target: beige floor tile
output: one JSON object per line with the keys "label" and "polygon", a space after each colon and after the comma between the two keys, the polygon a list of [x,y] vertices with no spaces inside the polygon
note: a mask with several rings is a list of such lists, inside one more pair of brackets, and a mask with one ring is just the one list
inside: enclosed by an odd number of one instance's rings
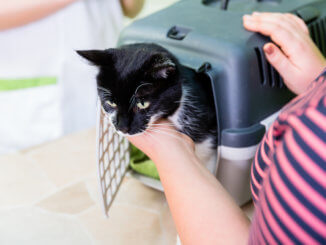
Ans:
{"label": "beige floor tile", "polygon": [[85,183],[82,182],[75,184],[64,189],[43,200],[36,205],[42,208],[52,212],[72,214],[76,214],[86,210],[96,203],[91,199],[86,187]]}
{"label": "beige floor tile", "polygon": [[93,176],[85,181],[85,185],[89,195],[91,198],[95,203],[99,203],[101,200],[100,193],[100,189],[97,177],[95,171]]}
{"label": "beige floor tile", "polygon": [[[116,199],[115,198],[114,205],[124,204],[132,208],[134,207],[156,212],[158,215],[160,221],[160,225],[162,232],[161,238],[155,243],[164,245],[169,244],[175,244],[176,240],[176,236],[177,232],[165,198],[163,193],[155,190],[144,185],[137,180],[130,177],[125,177]],[[88,188],[94,197],[98,199],[98,186],[97,179],[93,178],[87,182]],[[110,220],[112,215],[111,210],[110,211]],[[100,215],[102,215],[102,210],[100,210]]]}
{"label": "beige floor tile", "polygon": [[47,179],[43,172],[38,168],[30,161],[23,156],[19,154],[15,154],[11,155],[0,157],[0,207],[5,207],[29,204],[38,200],[47,194],[53,192],[56,188],[54,184]]}
{"label": "beige floor tile", "polygon": [[30,207],[31,208],[25,208],[3,211],[5,210],[0,211],[0,244],[9,245],[19,245],[23,244],[34,245],[88,245],[93,244],[89,235],[85,229],[75,220],[61,215],[48,213],[38,209]]}
{"label": "beige floor tile", "polygon": [[59,187],[72,183],[91,175],[96,172],[96,158],[95,151],[96,147],[95,136],[95,129],[68,136],[58,140],[24,152],[25,156],[33,160],[46,173],[50,180],[54,182]]}
{"label": "beige floor tile", "polygon": [[164,239],[160,223],[159,217],[156,213],[147,211],[130,205],[120,204],[113,204],[113,205],[110,211],[110,218],[105,218],[102,213],[102,212],[98,206],[95,208],[88,211],[79,217],[82,223],[90,232],[98,244],[123,245],[137,244],[144,245],[157,245],[155,244],[164,245],[170,245],[168,244],[164,244]]}
{"label": "beige floor tile", "polygon": [[161,212],[162,208],[166,201],[164,194],[161,192],[146,186],[139,181],[133,178],[129,177],[130,178],[125,178],[126,180],[121,186],[115,200],[116,203],[123,203],[130,204],[151,210]]}
{"label": "beige floor tile", "polygon": [[175,225],[167,203],[166,202],[160,214],[161,225],[163,233],[164,240],[164,244],[176,244],[176,241],[177,233]]}

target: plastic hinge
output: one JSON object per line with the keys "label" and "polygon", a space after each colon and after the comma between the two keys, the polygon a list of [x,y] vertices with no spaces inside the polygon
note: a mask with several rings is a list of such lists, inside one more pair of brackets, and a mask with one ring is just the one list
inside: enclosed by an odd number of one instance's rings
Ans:
{"label": "plastic hinge", "polygon": [[183,40],[191,30],[190,28],[183,27],[177,26],[173,26],[172,29],[171,27],[167,33],[167,37],[172,39],[179,40]]}

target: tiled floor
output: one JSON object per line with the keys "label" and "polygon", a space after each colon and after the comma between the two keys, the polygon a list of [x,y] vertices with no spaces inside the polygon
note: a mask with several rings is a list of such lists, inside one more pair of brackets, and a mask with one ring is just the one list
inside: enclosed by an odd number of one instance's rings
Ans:
{"label": "tiled floor", "polygon": [[[110,212],[110,218],[105,218],[101,210],[96,175],[95,148],[95,129],[62,138],[56,141],[11,155],[0,157],[0,245],[25,244],[41,245],[48,244],[79,244],[160,244],[164,245],[175,244],[176,232],[164,195],[160,192],[147,187],[136,180],[131,178],[125,178]],[[247,206],[250,214],[252,206]]]}
{"label": "tiled floor", "polygon": [[[136,180],[131,178],[125,178],[114,203],[111,208],[109,218],[105,218],[101,210],[96,173],[95,150],[95,130],[88,131],[68,136],[56,141],[11,155],[0,157],[0,245],[27,244],[39,245],[50,244],[70,245],[89,244],[139,244],[164,245],[175,244],[176,238],[176,230],[165,198],[163,193],[147,187]],[[248,213],[252,213],[252,204],[244,208]]]}

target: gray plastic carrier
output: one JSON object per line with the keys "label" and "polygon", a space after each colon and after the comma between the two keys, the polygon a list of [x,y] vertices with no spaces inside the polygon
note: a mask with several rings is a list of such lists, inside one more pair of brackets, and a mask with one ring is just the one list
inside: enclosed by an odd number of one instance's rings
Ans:
{"label": "gray plastic carrier", "polygon": [[[209,0],[204,1],[196,0],[181,0],[181,1],[165,9],[131,24],[121,34],[118,45],[144,42],[162,45],[176,56],[182,65],[205,75],[210,81],[215,103],[218,127],[218,168],[216,176],[240,205],[251,199],[249,184],[251,163],[258,145],[269,126],[277,116],[278,110],[294,96],[284,85],[283,80],[272,66],[266,61],[262,48],[269,38],[244,30],[242,23],[242,16],[256,11],[267,12],[290,12],[299,16],[308,24],[312,39],[326,56],[326,0],[230,0],[227,10],[220,9],[221,1]],[[134,174],[145,183],[155,188],[163,190],[159,182]],[[106,197],[107,187],[101,188],[105,200],[109,200]],[[101,123],[103,114],[99,113],[99,129],[103,127]],[[103,138],[103,132],[99,131],[99,139]],[[110,203],[105,201],[105,206],[109,207]],[[103,180],[102,172],[99,179]],[[103,159],[100,153],[99,159]]]}

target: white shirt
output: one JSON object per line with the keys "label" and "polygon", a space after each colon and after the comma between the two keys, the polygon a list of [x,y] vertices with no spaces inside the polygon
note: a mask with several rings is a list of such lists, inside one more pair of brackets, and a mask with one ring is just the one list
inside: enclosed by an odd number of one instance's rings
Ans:
{"label": "white shirt", "polygon": [[[96,119],[96,83],[95,79],[96,69],[90,66],[76,54],[74,50],[95,49],[104,49],[116,46],[118,34],[122,26],[122,11],[118,0],[83,0],[74,3],[48,17],[24,26],[0,32],[0,154],[11,152],[57,138],[68,133],[94,126]],[[35,84],[26,88],[20,88],[27,84],[25,80],[40,81],[50,81],[50,85],[36,86]],[[2,83],[18,84],[16,88],[9,90],[3,88]]]}

